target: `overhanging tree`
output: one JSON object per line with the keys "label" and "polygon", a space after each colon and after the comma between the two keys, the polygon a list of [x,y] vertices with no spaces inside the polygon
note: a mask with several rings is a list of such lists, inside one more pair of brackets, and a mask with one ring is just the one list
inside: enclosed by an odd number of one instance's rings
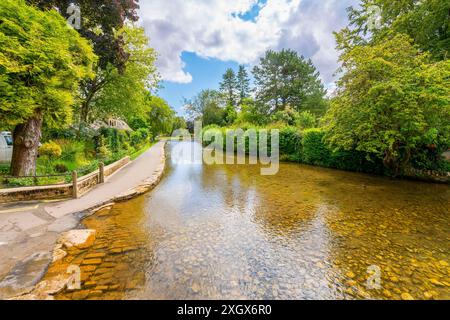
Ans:
{"label": "overhanging tree", "polygon": [[36,161],[43,123],[50,127],[60,127],[71,122],[72,116],[72,108],[80,80],[93,76],[92,65],[96,62],[96,57],[88,41],[82,38],[75,30],[68,26],[66,20],[59,15],[55,10],[44,12],[26,5],[24,1],[10,0],[1,0],[0,8],[0,122],[10,126],[14,126],[13,134],[14,144],[11,168],[11,174],[15,176],[31,175],[35,173]]}
{"label": "overhanging tree", "polygon": [[120,73],[124,72],[129,55],[125,49],[125,41],[121,34],[116,32],[124,27],[126,21],[135,22],[138,20],[137,10],[139,7],[137,0],[100,0],[96,1],[88,0],[26,0],[30,3],[44,9],[58,8],[59,12],[67,19],[71,15],[67,13],[67,8],[73,3],[79,5],[81,12],[81,28],[79,32],[82,36],[90,40],[94,47],[95,52],[99,58],[96,68],[96,76],[83,82],[81,89],[81,103],[78,111],[79,117],[80,127],[91,119],[94,103],[98,95],[103,89],[113,78],[116,71]]}
{"label": "overhanging tree", "polygon": [[433,62],[427,53],[421,52],[406,34],[394,34],[375,45],[356,46],[344,52],[341,57],[344,74],[338,83],[338,92],[325,119],[328,142],[337,149],[362,151],[382,159],[386,168],[394,175],[402,174],[403,170],[409,166],[413,155],[419,153],[428,145],[438,146],[444,152],[450,144],[450,90],[447,82],[450,77],[450,61]]}
{"label": "overhanging tree", "polygon": [[148,92],[157,88],[160,78],[155,66],[156,56],[156,52],[149,45],[148,37],[146,36],[143,28],[131,26],[126,26],[117,32],[124,41],[124,50],[130,57],[125,65],[125,69],[121,74],[117,69],[111,70],[110,78],[108,82],[97,96],[92,102],[95,106],[93,114],[96,118],[104,118],[110,116],[114,116],[129,120],[142,117],[148,112],[147,101]]}
{"label": "overhanging tree", "polygon": [[[347,45],[358,45],[372,43],[382,41],[386,35],[393,32],[407,34],[420,49],[430,52],[431,56],[434,60],[444,60],[449,58],[450,42],[450,2],[441,0],[362,0],[357,8],[349,7],[349,15],[350,25],[339,33],[340,36],[348,39]],[[373,16],[377,14],[381,15],[379,17]],[[377,23],[374,23],[376,18],[378,18]],[[378,7],[378,11],[373,9]]]}

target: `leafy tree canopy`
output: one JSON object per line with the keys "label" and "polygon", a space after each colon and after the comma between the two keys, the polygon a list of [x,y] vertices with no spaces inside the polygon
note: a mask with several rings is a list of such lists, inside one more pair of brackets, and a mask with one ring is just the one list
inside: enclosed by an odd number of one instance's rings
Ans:
{"label": "leafy tree canopy", "polygon": [[230,69],[227,69],[220,84],[220,90],[223,94],[226,99],[226,101],[227,105],[232,106],[236,106],[237,98],[239,93],[238,90],[238,84],[235,72],[234,73],[233,69],[229,68]]}
{"label": "leafy tree canopy", "polygon": [[167,135],[172,133],[173,125],[175,118],[175,112],[168,104],[165,100],[159,97],[149,95],[147,98],[147,105],[149,108],[149,118],[150,130],[152,133],[153,137],[162,134]]}
{"label": "leafy tree canopy", "polygon": [[272,112],[283,110],[289,105],[298,111],[308,110],[319,113],[323,112],[325,107],[324,97],[326,93],[319,77],[319,74],[315,67],[310,60],[306,60],[294,51],[289,49],[284,49],[279,52],[269,50],[261,60],[259,65],[254,67],[253,72],[255,78],[256,90],[256,98],[258,102],[269,105]]}
{"label": "leafy tree canopy", "polygon": [[221,92],[214,90],[203,90],[194,97],[193,99],[185,101],[185,108],[190,120],[202,120],[204,126],[212,124],[222,125],[224,122],[224,116],[225,106],[223,101]]}
{"label": "leafy tree canopy", "polygon": [[62,16],[69,18],[67,8],[74,3],[80,7],[81,13],[81,28],[79,31],[82,36],[92,41],[96,53],[99,57],[99,67],[104,70],[109,63],[122,70],[128,58],[127,53],[124,48],[124,39],[115,35],[115,32],[123,27],[126,21],[134,22],[138,20],[137,11],[138,7],[138,1],[134,0],[98,0],[94,1],[90,0],[27,0],[27,2],[36,6],[42,9],[48,9],[57,8]]}
{"label": "leafy tree canopy", "polygon": [[[362,0],[359,8],[349,8],[350,26],[339,33],[341,49],[345,49],[346,47],[371,42],[378,42],[383,41],[384,37],[390,33],[403,33],[409,35],[420,49],[431,52],[434,59],[440,60],[448,58],[450,46],[450,2],[441,0]],[[381,14],[377,21],[376,14]],[[348,41],[341,41],[345,39]]]}
{"label": "leafy tree canopy", "polygon": [[125,71],[121,74],[115,67],[110,71],[109,80],[105,86],[100,92],[94,101],[95,107],[93,117],[100,118],[108,116],[114,116],[129,120],[134,117],[138,117],[147,111],[145,101],[149,91],[153,90],[157,87],[159,80],[159,75],[155,67],[156,53],[153,49],[149,47],[148,39],[143,28],[130,26],[126,26],[119,31],[120,36],[124,39],[124,46],[125,50],[129,56],[129,60],[127,61]]}
{"label": "leafy tree canopy", "polygon": [[420,52],[407,35],[398,34],[376,45],[357,46],[345,52],[341,57],[345,73],[338,83],[339,89],[337,96],[332,102],[331,107],[326,117],[327,140],[338,149],[350,150],[354,149],[376,155],[384,160],[385,166],[395,174],[399,173],[410,163],[411,155],[432,144],[441,146],[445,149],[449,146],[450,130],[450,89],[448,81],[450,77],[450,61],[431,62],[428,54]]}
{"label": "leafy tree canopy", "polygon": [[245,99],[249,98],[251,89],[250,88],[250,80],[246,69],[245,66],[241,65],[240,64],[237,76],[237,87],[239,94],[239,100],[240,98],[239,104],[241,105]]}
{"label": "leafy tree canopy", "polygon": [[1,0],[0,5],[0,111],[0,122],[12,126],[26,122],[31,117],[38,113],[43,116],[45,124],[51,127],[61,127],[71,122],[74,100],[80,80],[87,77],[93,77],[92,68],[96,58],[88,41],[81,37],[75,30],[68,26],[66,22],[55,10],[44,12],[26,5],[24,1],[10,0]]}

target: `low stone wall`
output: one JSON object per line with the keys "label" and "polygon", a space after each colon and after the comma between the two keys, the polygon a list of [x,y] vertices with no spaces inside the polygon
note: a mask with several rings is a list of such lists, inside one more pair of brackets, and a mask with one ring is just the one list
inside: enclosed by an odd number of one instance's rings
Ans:
{"label": "low stone wall", "polygon": [[450,172],[444,173],[436,171],[430,170],[423,170],[413,169],[411,168],[406,170],[404,175],[407,179],[408,178],[430,182],[443,183],[450,184]]}
{"label": "low stone wall", "polygon": [[70,198],[73,194],[73,189],[72,184],[65,184],[61,185],[50,186],[30,187],[25,187],[8,189],[0,190],[0,203],[17,202],[21,201],[38,200],[57,199],[61,199]]}
{"label": "low stone wall", "polygon": [[[60,184],[62,185],[26,187],[6,189],[0,190],[0,203],[14,202],[36,200],[44,200],[65,199],[73,197],[73,184]],[[78,178],[78,195],[81,196],[94,188],[99,182],[99,169],[87,175]],[[104,167],[104,175],[106,179],[132,161],[129,156],[109,165]]]}
{"label": "low stone wall", "polygon": [[[165,143],[162,146],[163,150],[159,164],[155,169],[152,175],[138,185],[121,194],[117,195],[112,199],[107,200],[85,211],[81,215],[77,215],[77,219],[83,219],[103,209],[112,207],[117,202],[126,201],[150,191],[157,185],[162,178],[164,174],[166,162],[166,156],[164,151]],[[46,280],[42,280],[43,275],[39,281],[32,289],[20,295],[9,299],[11,300],[53,300],[55,295],[65,289],[70,280],[70,274],[63,273],[53,276],[47,277]],[[51,254],[51,261],[55,262],[63,258],[67,255],[66,249],[74,246],[78,248],[83,248],[92,246],[95,239],[96,230],[78,229],[65,232],[60,236]],[[116,168],[116,170],[108,171],[110,175],[118,170],[115,162],[111,167]],[[131,161],[122,159],[122,167]]]}
{"label": "low stone wall", "polygon": [[[78,195],[81,196],[93,189],[96,185],[100,183],[99,176],[99,170],[97,170],[85,176],[78,179]],[[104,175],[105,179],[112,175],[131,162],[130,156],[125,157],[120,160],[109,165],[104,167]]]}
{"label": "low stone wall", "polygon": [[92,173],[78,179],[78,184],[77,182],[78,190],[78,195],[79,197],[85,194],[91,190],[98,184],[99,184],[99,170],[97,170],[93,172]]}
{"label": "low stone wall", "polygon": [[105,177],[111,176],[113,174],[129,163],[131,162],[130,156],[129,158],[128,156],[116,162],[105,167],[104,170]]}

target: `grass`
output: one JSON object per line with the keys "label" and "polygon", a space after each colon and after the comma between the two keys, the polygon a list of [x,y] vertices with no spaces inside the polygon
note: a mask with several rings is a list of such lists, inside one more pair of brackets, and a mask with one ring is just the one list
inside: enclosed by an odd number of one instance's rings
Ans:
{"label": "grass", "polygon": [[5,175],[9,173],[10,165],[11,164],[0,164],[0,175]]}
{"label": "grass", "polygon": [[4,187],[3,182],[2,176],[9,174],[10,165],[8,164],[0,164],[0,188]]}
{"label": "grass", "polygon": [[[61,174],[63,176],[58,177],[22,178],[10,178],[6,181],[1,177],[9,175],[10,164],[0,164],[0,188],[13,187],[52,185],[71,182],[71,172],[77,169],[79,177],[90,173],[98,169],[100,159],[87,157],[85,155],[85,150],[78,150],[68,155],[64,155],[61,157],[54,159],[50,159],[46,157],[42,157],[38,159],[37,168],[37,175],[45,176],[46,175]],[[133,161],[145,152],[157,142],[148,142],[140,148],[132,153],[128,153],[123,150],[104,160],[105,166],[119,160],[128,154]],[[61,166],[65,172],[59,172],[54,168],[58,165]]]}
{"label": "grass", "polygon": [[130,155],[131,160],[134,160],[144,153],[157,142],[148,142],[140,149]]}

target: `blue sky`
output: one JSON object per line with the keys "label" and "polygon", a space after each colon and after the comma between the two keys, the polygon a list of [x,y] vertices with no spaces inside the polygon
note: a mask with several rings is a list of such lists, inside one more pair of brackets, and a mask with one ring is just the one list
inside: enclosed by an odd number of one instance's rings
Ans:
{"label": "blue sky", "polygon": [[164,88],[159,91],[159,95],[164,99],[182,115],[183,110],[183,104],[184,98],[190,99],[203,89],[218,89],[222,76],[229,67],[237,70],[239,64],[236,62],[224,62],[214,58],[201,58],[194,53],[186,52],[182,52],[182,59],[186,64],[185,71],[189,72],[193,78],[193,82],[186,84],[182,84],[164,80],[162,84]]}
{"label": "blue sky", "polygon": [[336,52],[333,31],[338,31],[347,24],[346,7],[358,5],[359,0],[169,0],[140,0],[140,7],[141,24],[144,28],[150,40],[150,44],[159,54],[157,66],[163,78],[163,88],[158,92],[178,113],[183,114],[183,100],[191,98],[201,90],[209,88],[216,89],[226,68],[237,70],[239,64],[245,64],[250,71],[267,49],[280,50],[287,47],[312,60],[318,69],[325,86],[332,89],[336,79],[334,74],[338,66],[338,52]]}

